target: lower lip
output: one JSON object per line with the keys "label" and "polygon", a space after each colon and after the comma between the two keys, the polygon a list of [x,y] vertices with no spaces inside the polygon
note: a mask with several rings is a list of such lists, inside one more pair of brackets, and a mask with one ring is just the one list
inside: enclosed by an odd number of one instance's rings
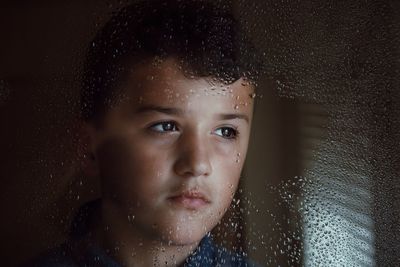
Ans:
{"label": "lower lip", "polygon": [[177,196],[179,197],[173,197],[169,199],[171,202],[175,204],[183,207],[189,209],[198,209],[203,207],[207,205],[208,203],[208,202],[201,198],[193,198],[181,196]]}

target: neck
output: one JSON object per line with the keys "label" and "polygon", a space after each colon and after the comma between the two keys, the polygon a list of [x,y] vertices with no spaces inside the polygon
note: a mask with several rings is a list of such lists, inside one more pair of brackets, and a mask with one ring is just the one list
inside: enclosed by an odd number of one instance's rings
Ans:
{"label": "neck", "polygon": [[95,236],[96,240],[108,253],[112,257],[118,262],[124,266],[133,266],[137,267],[146,266],[176,266],[183,265],[184,262],[196,248],[200,242],[184,245],[176,244],[166,241],[157,239],[145,233],[145,231],[141,231],[127,220],[121,219],[122,217],[108,209],[103,209],[101,222],[95,232]]}

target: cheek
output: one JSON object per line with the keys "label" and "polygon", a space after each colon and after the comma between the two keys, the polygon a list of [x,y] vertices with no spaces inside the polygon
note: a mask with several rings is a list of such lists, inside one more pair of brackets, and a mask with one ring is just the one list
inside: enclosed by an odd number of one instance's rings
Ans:
{"label": "cheek", "polygon": [[168,171],[168,159],[164,153],[157,153],[141,142],[131,142],[130,140],[116,139],[105,142],[98,150],[98,157],[100,169],[100,176],[102,184],[103,195],[107,196],[128,202],[146,201],[147,198],[151,199],[161,191],[164,183],[163,179],[164,173]]}
{"label": "cheek", "polygon": [[225,173],[229,176],[228,174],[240,173],[242,169],[247,150],[247,138],[242,138],[241,140],[233,141],[226,141],[228,140],[220,141],[215,141],[213,146],[214,162],[214,166],[218,167],[221,171]]}
{"label": "cheek", "polygon": [[[215,193],[218,197],[221,204],[220,208],[227,208],[229,205],[236,191],[239,181],[243,167],[246,154],[247,145],[245,137],[244,139],[240,140],[242,142],[235,141],[231,143],[222,143],[215,146],[214,155],[215,155],[214,162],[214,170],[213,176],[216,182],[214,187],[216,191]],[[242,138],[244,137],[242,134]]]}
{"label": "cheek", "polygon": [[243,165],[243,161],[238,160],[237,155],[228,155],[230,156],[220,157],[215,161],[215,165],[214,172],[213,176],[215,180],[215,189],[219,191],[214,193],[219,196],[221,203],[225,203],[224,206],[229,205],[230,201],[232,198],[237,188],[241,173]]}

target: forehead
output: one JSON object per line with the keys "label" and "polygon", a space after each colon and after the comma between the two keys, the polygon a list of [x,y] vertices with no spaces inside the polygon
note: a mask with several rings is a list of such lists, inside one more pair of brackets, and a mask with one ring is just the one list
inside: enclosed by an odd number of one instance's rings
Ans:
{"label": "forehead", "polygon": [[146,102],[168,104],[184,104],[200,102],[204,99],[224,105],[241,105],[246,106],[251,104],[254,92],[254,86],[243,79],[241,79],[229,84],[211,77],[199,77],[191,76],[189,72],[172,57],[162,61],[153,60],[140,63],[135,65],[130,72],[128,78],[124,84],[124,92],[130,99],[145,104]]}

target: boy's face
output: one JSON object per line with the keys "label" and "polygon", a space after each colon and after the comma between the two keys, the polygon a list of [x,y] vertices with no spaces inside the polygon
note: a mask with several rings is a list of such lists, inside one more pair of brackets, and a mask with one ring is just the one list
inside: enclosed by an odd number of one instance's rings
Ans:
{"label": "boy's face", "polygon": [[92,129],[91,144],[102,185],[103,201],[103,217],[118,221],[119,225],[152,240],[160,240],[172,244],[193,244],[198,241],[217,224],[228,208],[237,187],[248,145],[253,108],[253,87],[241,80],[227,86],[205,78],[188,78],[183,75],[174,59],[168,59],[156,66],[150,63],[137,66],[122,87],[123,96],[105,115],[103,126],[99,129]]}

